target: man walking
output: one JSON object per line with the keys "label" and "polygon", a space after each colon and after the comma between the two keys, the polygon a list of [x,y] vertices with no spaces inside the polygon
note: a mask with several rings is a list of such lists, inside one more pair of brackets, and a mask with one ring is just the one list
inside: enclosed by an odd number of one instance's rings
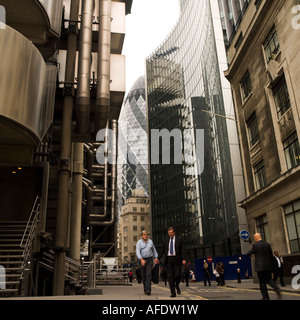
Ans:
{"label": "man walking", "polygon": [[163,256],[166,260],[166,271],[171,293],[171,297],[176,297],[175,289],[177,290],[177,294],[182,294],[179,286],[181,279],[181,266],[186,263],[186,259],[183,241],[181,237],[175,235],[175,230],[172,226],[168,230],[168,237],[164,240],[160,254],[158,258],[160,260]]}
{"label": "man walking", "polygon": [[274,288],[279,298],[281,298],[281,294],[278,287],[272,278],[271,274],[274,268],[273,260],[273,256],[271,247],[269,243],[262,240],[262,237],[260,233],[256,233],[254,236],[255,243],[253,245],[251,250],[246,254],[249,255],[255,254],[255,271],[257,272],[260,285],[260,289],[262,296],[262,300],[270,300],[268,293],[267,284]]}
{"label": "man walking", "polygon": [[273,280],[276,282],[279,275],[280,281],[280,283],[283,288],[285,286],[284,279],[283,261],[283,260],[279,255],[278,251],[274,251],[274,258],[273,256],[274,262],[274,275]]}
{"label": "man walking", "polygon": [[152,241],[153,240],[148,239],[148,232],[144,230],[141,235],[142,239],[139,240],[136,245],[136,254],[140,264],[144,289],[145,294],[150,295],[151,293],[152,268],[153,266],[153,257],[155,260],[155,264],[158,264],[158,255],[155,247]]}

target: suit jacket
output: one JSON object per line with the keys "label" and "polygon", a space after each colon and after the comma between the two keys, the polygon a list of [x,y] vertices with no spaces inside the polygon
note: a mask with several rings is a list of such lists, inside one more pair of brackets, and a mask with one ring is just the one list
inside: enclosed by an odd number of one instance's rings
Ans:
{"label": "suit jacket", "polygon": [[[175,235],[175,247],[176,259],[178,263],[182,264],[182,260],[186,260],[186,256],[184,247],[183,240],[180,236]],[[170,238],[169,236],[165,238],[162,247],[162,249],[158,257],[159,261],[162,258],[166,260],[167,263],[168,254],[169,242]]]}
{"label": "suit jacket", "polygon": [[270,244],[262,240],[253,244],[252,249],[246,254],[249,255],[249,256],[253,254],[255,255],[255,271],[257,272],[268,271],[273,272],[274,270],[274,261],[273,256],[272,249]]}

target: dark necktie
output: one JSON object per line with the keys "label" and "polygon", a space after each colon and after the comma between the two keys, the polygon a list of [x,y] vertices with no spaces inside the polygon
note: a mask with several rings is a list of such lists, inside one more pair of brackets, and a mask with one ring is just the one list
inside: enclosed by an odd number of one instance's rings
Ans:
{"label": "dark necktie", "polygon": [[171,238],[170,249],[170,254],[173,255],[174,254],[173,243],[173,238]]}

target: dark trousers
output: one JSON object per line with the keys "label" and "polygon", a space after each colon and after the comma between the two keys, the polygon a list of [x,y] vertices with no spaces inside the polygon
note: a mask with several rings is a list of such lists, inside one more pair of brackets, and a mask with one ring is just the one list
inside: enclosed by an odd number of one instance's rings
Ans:
{"label": "dark trousers", "polygon": [[268,284],[275,289],[276,292],[279,292],[279,289],[274,280],[272,279],[270,271],[260,271],[262,272],[257,272],[259,280],[261,295],[262,293],[263,298],[269,300],[267,285]]}
{"label": "dark trousers", "polygon": [[210,276],[205,270],[204,275],[204,286],[208,285],[207,284],[207,280],[210,287],[211,286],[210,277]]}
{"label": "dark trousers", "polygon": [[283,268],[281,267],[279,268],[275,271],[274,270],[274,275],[273,280],[276,282],[279,275],[280,281],[281,286],[284,286],[285,285],[284,280]]}
{"label": "dark trousers", "polygon": [[176,258],[177,257],[168,257],[167,260],[166,268],[167,276],[171,292],[175,291],[175,287],[178,288],[181,281],[181,262],[178,262]]}
{"label": "dark trousers", "polygon": [[147,259],[143,259],[147,262],[144,267],[143,267],[140,262],[140,266],[142,275],[142,278],[144,286],[144,291],[151,291],[152,272],[153,264],[153,258],[149,258]]}

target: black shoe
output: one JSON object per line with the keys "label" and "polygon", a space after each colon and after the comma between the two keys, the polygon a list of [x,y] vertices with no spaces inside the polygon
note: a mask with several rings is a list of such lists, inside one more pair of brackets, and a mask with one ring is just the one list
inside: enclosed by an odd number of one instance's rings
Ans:
{"label": "black shoe", "polygon": [[173,298],[171,297],[176,297],[175,289],[171,290],[171,296],[169,297]]}
{"label": "black shoe", "polygon": [[177,289],[176,287],[177,293],[179,296],[181,293],[181,291],[179,287]]}
{"label": "black shoe", "polygon": [[279,289],[277,292],[276,290],[277,296],[277,298],[281,300],[282,298],[281,292]]}
{"label": "black shoe", "polygon": [[145,292],[146,295],[151,295],[151,290],[148,290],[146,291]]}

